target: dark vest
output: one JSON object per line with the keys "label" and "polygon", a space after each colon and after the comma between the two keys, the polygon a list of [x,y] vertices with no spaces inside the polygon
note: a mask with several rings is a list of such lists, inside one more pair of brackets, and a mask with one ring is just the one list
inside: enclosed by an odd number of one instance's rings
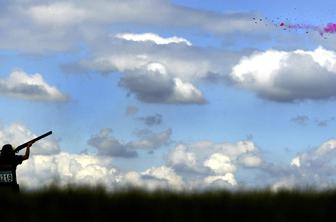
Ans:
{"label": "dark vest", "polygon": [[2,156],[0,156],[0,185],[15,185],[17,184],[16,175],[16,166],[22,163],[22,156],[16,155],[11,158],[6,158]]}

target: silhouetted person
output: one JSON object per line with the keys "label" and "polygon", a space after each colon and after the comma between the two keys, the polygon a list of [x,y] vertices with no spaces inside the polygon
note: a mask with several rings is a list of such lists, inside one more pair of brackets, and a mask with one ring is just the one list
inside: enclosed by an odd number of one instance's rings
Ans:
{"label": "silhouetted person", "polygon": [[16,192],[20,191],[18,183],[17,185],[16,173],[16,169],[17,165],[21,164],[22,162],[23,161],[28,159],[30,154],[30,148],[33,143],[29,143],[27,146],[26,151],[24,155],[16,155],[14,150],[11,144],[7,144],[3,146],[1,151],[0,158],[0,186],[1,190],[5,189],[7,190],[11,190]]}

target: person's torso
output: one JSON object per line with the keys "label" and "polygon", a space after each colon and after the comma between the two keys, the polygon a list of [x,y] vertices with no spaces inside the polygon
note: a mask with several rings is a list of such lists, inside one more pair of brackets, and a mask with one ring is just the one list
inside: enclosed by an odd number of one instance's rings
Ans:
{"label": "person's torso", "polygon": [[16,172],[17,162],[14,160],[16,159],[8,160],[0,158],[0,184],[4,185],[9,184],[15,184],[17,183],[16,176]]}

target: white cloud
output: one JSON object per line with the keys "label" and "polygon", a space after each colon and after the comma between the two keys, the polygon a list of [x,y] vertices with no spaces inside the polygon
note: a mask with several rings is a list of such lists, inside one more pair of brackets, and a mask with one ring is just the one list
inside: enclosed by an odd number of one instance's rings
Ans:
{"label": "white cloud", "polygon": [[112,129],[108,128],[103,128],[105,129],[101,129],[99,133],[91,136],[92,137],[88,140],[88,144],[96,148],[97,150],[97,154],[100,155],[105,156],[103,155],[118,157],[128,158],[132,158],[137,157],[137,152],[133,150],[130,150],[127,144],[121,142],[115,138],[111,135],[112,131]]}
{"label": "white cloud", "polygon": [[330,158],[336,158],[336,141],[334,138],[323,143],[318,147],[317,148],[303,153],[298,155],[294,158],[292,159],[291,163],[293,166],[300,167],[305,167],[305,164],[310,166],[316,164],[323,164],[323,161]]}
{"label": "white cloud", "polygon": [[15,97],[21,99],[29,100],[46,101],[66,101],[67,97],[59,91],[56,87],[48,85],[43,78],[42,75],[37,73],[30,75],[22,71],[17,70],[12,72],[7,78],[0,78],[0,95],[10,96]]}
{"label": "white cloud", "polygon": [[112,42],[107,41],[105,45],[92,57],[75,64],[70,64],[64,65],[64,69],[69,71],[73,70],[82,72],[84,70],[89,70],[105,74],[116,73],[122,73],[119,85],[125,88],[138,99],[143,102],[150,103],[187,104],[205,104],[206,100],[203,95],[197,84],[203,81],[209,81],[224,82],[232,64],[236,63],[240,57],[239,52],[231,53],[219,50],[195,47],[188,47],[183,44],[181,45],[171,44],[165,45],[147,44],[143,42],[123,41],[117,39]]}
{"label": "white cloud", "polygon": [[[111,26],[117,27],[119,26],[126,27],[130,24],[140,27],[146,27],[157,26],[169,28],[197,29],[202,31],[220,34],[237,32],[252,33],[259,31],[264,32],[266,29],[264,25],[260,24],[251,25],[251,18],[256,15],[249,13],[219,13],[183,7],[166,0],[136,0],[110,1],[100,0],[92,1],[88,0],[56,1],[8,1],[2,4],[0,19],[0,31],[3,35],[0,41],[0,47],[8,49],[16,49],[20,51],[38,53],[69,50],[78,45],[78,42],[85,42],[89,45],[99,44],[100,39],[103,35],[107,37]],[[154,36],[146,37],[160,43],[165,42],[184,42],[189,45],[188,41],[178,37],[166,38]]]}
{"label": "white cloud", "polygon": [[187,40],[183,38],[174,36],[172,37],[165,38],[158,35],[154,33],[145,33],[141,34],[129,33],[120,33],[115,35],[116,38],[122,39],[130,41],[140,42],[144,42],[149,41],[159,45],[165,44],[169,44],[176,43],[174,44],[183,43],[187,45],[189,46],[193,45]]}
{"label": "white cloud", "polygon": [[[40,135],[35,135],[32,131],[25,126],[21,124],[17,123],[13,123],[7,127],[1,127],[0,130],[0,144],[11,144],[14,148],[30,140],[35,138]],[[39,155],[37,154],[49,155],[56,154],[60,152],[60,148],[58,142],[51,136],[48,137],[43,139],[33,144],[31,151],[32,155]]]}
{"label": "white cloud", "polygon": [[330,154],[336,151],[336,140],[334,139],[330,139],[332,140],[329,140],[320,145],[316,151],[313,153],[318,157],[322,157]]}
{"label": "white cloud", "polygon": [[[92,186],[103,185],[109,190],[126,188],[128,186],[144,188],[149,190],[160,189],[187,190],[194,190],[212,188],[231,188],[239,185],[234,174],[240,167],[239,158],[247,154],[252,154],[256,155],[256,149],[253,143],[249,141],[240,141],[234,144],[227,143],[217,144],[204,141],[192,144],[179,144],[169,153],[166,165],[149,167],[148,169],[141,171],[131,171],[125,172],[120,170],[114,165],[112,155],[78,154],[73,154],[61,151],[57,142],[49,136],[33,145],[30,158],[17,167],[18,182],[22,186],[29,189],[41,188],[52,184],[56,184],[61,186],[72,185],[88,185]],[[9,142],[16,146],[36,136],[27,128],[20,124],[13,124],[5,128],[0,127],[0,142],[4,144]],[[98,149],[107,149],[107,151],[97,151],[110,153],[111,146],[113,150],[116,143],[124,148],[130,145],[120,143],[110,135],[111,129],[102,129],[98,134],[91,137]],[[137,134],[138,137],[152,135],[151,131],[142,131]],[[182,170],[181,166],[186,167],[193,176],[190,177]],[[171,130],[163,131],[163,135]]]}
{"label": "white cloud", "polygon": [[[291,166],[283,166],[275,167],[270,164],[263,163],[253,142],[249,141],[239,141],[235,143],[215,143],[208,141],[201,141],[189,144],[179,144],[168,153],[166,165],[155,167],[151,167],[141,172],[134,171],[122,172],[115,167],[111,157],[91,154],[72,154],[65,152],[60,152],[59,146],[57,142],[48,137],[33,145],[30,159],[24,162],[17,169],[19,183],[28,188],[38,188],[55,183],[62,186],[70,184],[81,185],[104,185],[109,189],[116,189],[128,186],[134,186],[153,190],[158,188],[165,189],[191,190],[221,188],[232,188],[241,186],[236,173],[243,170],[245,166],[269,172],[269,178],[265,177],[260,186],[265,186],[272,180],[271,189],[276,191],[283,188],[290,189],[297,187],[313,186],[317,188],[327,188],[333,186],[335,181],[334,172],[336,161],[336,140],[332,139],[325,142],[311,150],[297,155],[291,162]],[[35,136],[31,131],[21,124],[13,124],[6,128],[0,127],[0,142],[4,144],[9,142],[16,146]]]}
{"label": "white cloud", "polygon": [[165,66],[160,63],[156,62],[152,62],[154,63],[149,63],[147,66],[147,70],[151,72],[163,74],[161,75],[167,75],[167,71]]}
{"label": "white cloud", "polygon": [[220,143],[214,143],[211,141],[203,140],[205,141],[199,141],[193,144],[192,145],[193,149],[198,152],[207,152],[207,155],[211,150],[211,153],[217,152],[227,156],[235,160],[240,156],[249,153],[253,153],[259,151],[254,143],[254,142],[247,140],[239,141],[235,143],[230,143],[226,142]]}
{"label": "white cloud", "polygon": [[228,184],[232,186],[236,186],[237,184],[237,182],[233,174],[231,173],[226,173],[225,175],[221,176],[209,176],[204,179],[204,182],[209,186],[213,188],[215,186],[217,186],[219,188],[226,187],[227,185]]}
{"label": "white cloud", "polygon": [[171,189],[176,190],[183,189],[184,185],[182,178],[175,173],[173,169],[165,166],[155,167],[150,168],[142,172],[131,171],[123,173],[113,167],[111,158],[85,154],[73,154],[62,152],[58,154],[49,156],[37,155],[33,155],[28,161],[24,161],[22,165],[18,166],[17,172],[18,182],[21,185],[29,189],[34,189],[44,187],[52,184],[56,184],[60,186],[75,185],[86,185],[93,186],[102,185],[111,190],[124,188],[128,186],[133,187],[137,187],[150,190],[161,189]]}
{"label": "white cloud", "polygon": [[166,130],[162,132],[156,133],[155,133],[149,130],[141,131],[138,135],[139,139],[130,142],[126,145],[132,149],[137,149],[152,150],[157,149],[166,144],[169,142],[172,132],[171,128]]}
{"label": "white cloud", "polygon": [[174,169],[178,173],[184,176],[183,178],[187,187],[191,189],[201,189],[238,186],[239,184],[235,178],[235,174],[240,170],[249,170],[241,167],[247,166],[250,168],[257,168],[261,166],[262,161],[259,156],[258,149],[252,141],[239,141],[236,143],[214,143],[210,141],[200,141],[189,144],[177,144],[174,149],[171,150],[166,157],[166,164]]}
{"label": "white cloud", "polygon": [[335,184],[336,179],[334,175],[334,170],[336,166],[336,139],[331,139],[308,151],[300,153],[291,160],[289,166],[283,166],[271,167],[270,165],[264,168],[263,170],[270,173],[270,179],[275,180],[271,186],[272,190],[286,189],[314,187],[314,188],[319,189],[332,188]]}
{"label": "white cloud", "polygon": [[290,190],[294,189],[296,185],[295,183],[296,183],[294,178],[293,177],[290,177],[283,179],[279,181],[278,181],[271,186],[271,190],[275,192],[276,192],[284,190]]}
{"label": "white cloud", "polygon": [[225,155],[218,153],[214,153],[204,162],[204,166],[205,166],[211,169],[211,170],[217,174],[219,174],[232,173],[236,171],[236,168],[229,157]]}
{"label": "white cloud", "polygon": [[300,159],[299,157],[296,157],[291,160],[291,165],[293,166],[300,167],[301,166]]}
{"label": "white cloud", "polygon": [[257,167],[261,165],[262,164],[262,160],[259,156],[251,155],[246,155],[248,156],[244,156],[240,158],[239,159],[240,164],[244,165],[242,166],[251,167]]}
{"label": "white cloud", "polygon": [[174,86],[172,95],[169,96],[167,100],[168,103],[178,103],[185,104],[189,103],[202,104],[206,102],[201,91],[194,86],[193,84],[185,82],[182,82],[182,80],[178,78],[174,78]]}
{"label": "white cloud", "polygon": [[112,129],[108,128],[103,128],[96,134],[92,135],[90,139],[88,140],[88,144],[94,147],[97,151],[97,155],[105,155],[114,157],[133,158],[138,156],[137,150],[141,149],[143,150],[152,151],[161,147],[169,143],[171,134],[172,134],[172,130],[168,129],[164,131],[156,133],[146,129],[144,130],[140,130],[136,133],[137,139],[127,142],[122,142],[112,136]]}
{"label": "white cloud", "polygon": [[321,47],[319,47],[313,51],[305,51],[301,50],[291,51],[284,51],[270,50],[263,52],[257,52],[248,57],[243,57],[239,63],[233,67],[231,75],[232,81],[239,86],[254,92],[259,96],[266,99],[283,102],[288,102],[299,101],[309,99],[322,99],[335,98],[336,92],[334,85],[336,84],[336,53],[325,49]]}
{"label": "white cloud", "polygon": [[122,184],[125,186],[144,188],[149,190],[164,189],[176,190],[180,190],[184,188],[184,183],[181,177],[176,174],[173,169],[165,166],[158,167],[153,167],[142,172],[131,171],[124,174]]}
{"label": "white cloud", "polygon": [[183,184],[183,181],[181,177],[176,174],[174,170],[168,167],[164,166],[159,166],[161,167],[154,167],[149,169],[142,173],[142,175],[147,176],[152,176],[158,179],[165,180],[166,180],[168,184],[172,187],[176,189],[178,189],[182,188]]}
{"label": "white cloud", "polygon": [[195,47],[185,47],[183,46],[177,47],[170,45],[149,45],[142,43],[125,42],[117,40],[111,43],[107,42],[93,58],[89,60],[85,60],[80,63],[81,67],[105,73],[116,72],[128,73],[141,71],[151,73],[158,73],[164,76],[172,78],[178,78],[186,82],[193,82],[193,81],[208,77],[209,73],[218,74],[230,71],[229,66],[238,60],[240,55],[237,53],[232,53]]}
{"label": "white cloud", "polygon": [[179,168],[180,167],[194,170],[196,167],[196,155],[192,152],[188,151],[188,149],[185,145],[181,144],[178,144],[174,149],[170,151],[167,161],[168,161],[168,165]]}
{"label": "white cloud", "polygon": [[81,23],[88,16],[87,11],[71,3],[67,2],[54,2],[56,3],[51,3],[47,5],[34,5],[28,9],[27,13],[29,17],[31,17],[37,24],[48,25],[71,25]]}
{"label": "white cloud", "polygon": [[120,85],[124,87],[130,91],[130,92],[135,94],[138,99],[144,102],[151,103],[186,104],[202,104],[206,102],[201,91],[196,88],[192,83],[188,82],[184,82],[178,78],[174,78],[171,74],[167,73],[166,67],[161,64],[156,62],[157,63],[150,63],[144,66],[138,68],[132,71],[127,72],[125,76],[121,80]]}
{"label": "white cloud", "polygon": [[115,188],[115,185],[119,182],[120,176],[115,168],[111,167],[111,160],[92,155],[82,154],[71,154],[62,152],[58,154],[46,156],[40,155],[32,155],[30,159],[19,165],[17,171],[18,179],[18,183],[26,187],[31,189],[43,187],[52,184],[56,184],[63,186],[70,184],[78,185],[82,185],[84,184],[93,186],[100,185],[104,185],[110,189]]}

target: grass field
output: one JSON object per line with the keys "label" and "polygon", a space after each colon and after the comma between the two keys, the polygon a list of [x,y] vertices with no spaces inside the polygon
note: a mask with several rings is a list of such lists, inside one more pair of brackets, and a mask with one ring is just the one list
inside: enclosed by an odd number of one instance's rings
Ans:
{"label": "grass field", "polygon": [[50,188],[44,190],[14,194],[2,192],[0,206],[0,221],[70,221],[269,221],[335,221],[336,213],[336,190],[319,192],[315,191],[286,191],[275,193],[269,191],[231,192],[225,191],[194,193],[181,193],[164,191],[148,192],[133,190],[114,192],[107,192],[103,189],[83,188],[70,188],[64,189]]}

